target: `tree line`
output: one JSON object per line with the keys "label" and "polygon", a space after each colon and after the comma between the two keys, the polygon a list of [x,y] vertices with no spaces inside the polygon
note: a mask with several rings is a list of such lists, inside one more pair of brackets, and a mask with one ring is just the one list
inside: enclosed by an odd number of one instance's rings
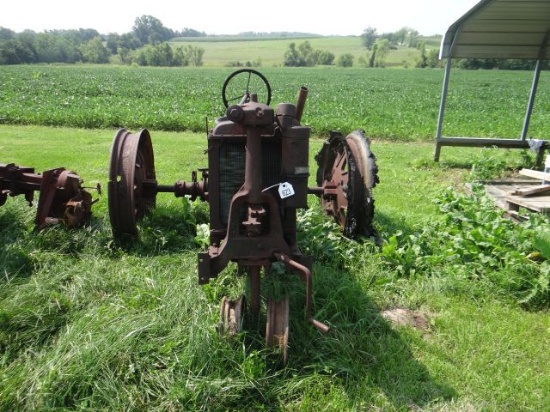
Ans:
{"label": "tree line", "polygon": [[[400,47],[416,48],[420,50],[420,57],[416,65],[418,67],[437,67],[438,63],[438,50],[433,50],[426,51],[426,43],[420,40],[419,32],[413,29],[405,27],[395,32],[386,33],[379,35],[376,29],[368,27],[360,37],[363,45],[368,51],[367,55],[358,57],[358,64],[362,67],[384,67],[386,58],[390,50]],[[335,63],[341,67],[352,67],[354,64],[355,56],[349,53],[342,54],[338,58],[331,52],[324,50],[313,49],[310,43],[306,40],[299,44],[292,42],[285,53],[283,65],[293,67],[323,65],[331,65]]]}
{"label": "tree line", "polygon": [[[177,31],[165,27],[161,21],[153,16],[145,15],[136,18],[131,31],[123,34],[111,33],[103,35],[94,29],[62,30],[52,30],[39,33],[29,30],[18,33],[0,26],[0,64],[65,63],[75,63],[79,62],[98,64],[110,63],[146,66],[202,66],[205,49],[197,46],[173,46],[168,42],[174,38],[189,37],[207,37],[206,33],[188,28]],[[394,32],[380,33],[374,27],[367,27],[359,37],[366,50],[366,54],[358,57],[357,64],[362,67],[384,67],[389,51],[401,48],[416,48],[420,53],[415,65],[420,68],[441,67],[438,48],[428,48],[417,30],[408,27],[404,27]],[[314,49],[307,40],[299,44],[291,42],[283,57],[283,65],[290,67],[325,65],[337,65],[341,67],[352,67],[355,63],[355,56],[348,53],[337,57],[329,51]],[[490,69],[531,70],[536,62],[523,60],[481,59],[463,59],[452,62],[454,66],[465,69]],[[269,37],[269,33],[260,33],[246,32],[243,36],[256,38]],[[246,66],[259,66],[260,61],[246,62]],[[542,67],[547,70],[550,64],[547,60]],[[233,62],[229,65],[243,65],[239,62]]]}
{"label": "tree line", "polygon": [[[417,48],[420,52],[420,57],[416,64],[416,67],[423,68],[432,67],[430,68],[439,67],[443,64],[439,60],[439,49],[432,48],[428,50],[425,43],[421,38],[418,31],[407,27],[402,28],[396,32],[384,33],[379,34],[376,28],[371,27],[367,27],[361,35],[362,45],[370,51],[370,55],[368,62],[362,61],[369,67],[378,67],[383,65],[384,57],[390,49],[394,49],[398,47],[412,47]],[[454,67],[473,70],[482,69],[523,70],[533,70],[537,61],[518,59],[476,59],[457,59],[452,62]],[[543,69],[550,69],[550,61],[543,61]]]}
{"label": "tree line", "polygon": [[29,30],[17,33],[7,28],[0,27],[0,64],[65,63],[75,63],[79,62],[101,64],[110,62],[151,66],[185,66],[190,65],[201,66],[204,53],[204,48],[190,46],[173,48],[168,42],[173,37],[203,37],[207,34],[187,27],[180,31],[175,31],[164,26],[160,20],[152,16],[144,15],[135,19],[132,31],[124,34],[111,33],[104,36],[94,29],[52,30],[39,33]]}

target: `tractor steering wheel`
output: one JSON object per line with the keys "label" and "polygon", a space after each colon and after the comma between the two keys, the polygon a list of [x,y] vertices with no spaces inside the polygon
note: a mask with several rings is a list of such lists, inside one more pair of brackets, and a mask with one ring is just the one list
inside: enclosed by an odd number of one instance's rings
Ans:
{"label": "tractor steering wheel", "polygon": [[268,81],[264,75],[257,71],[252,69],[240,69],[228,76],[223,85],[222,94],[223,103],[226,108],[234,104],[241,104],[249,102],[252,94],[257,94],[259,102],[269,105],[271,101],[271,88]]}

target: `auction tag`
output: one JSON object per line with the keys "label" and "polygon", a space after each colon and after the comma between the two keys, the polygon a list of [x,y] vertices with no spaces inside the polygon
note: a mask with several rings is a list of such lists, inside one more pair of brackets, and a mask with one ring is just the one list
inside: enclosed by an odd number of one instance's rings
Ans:
{"label": "auction tag", "polygon": [[278,191],[281,198],[282,199],[292,196],[295,194],[294,190],[291,184],[287,182],[284,182],[279,185]]}

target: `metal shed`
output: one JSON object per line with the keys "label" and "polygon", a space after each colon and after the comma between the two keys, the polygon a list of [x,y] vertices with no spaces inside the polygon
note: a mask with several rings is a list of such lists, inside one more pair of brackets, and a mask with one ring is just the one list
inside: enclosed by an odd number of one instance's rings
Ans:
{"label": "metal shed", "polygon": [[[550,49],[548,45],[550,34],[550,0],[482,0],[448,28],[442,40],[439,59],[447,59],[437,127],[434,160],[438,162],[442,146],[492,146],[510,148],[529,148],[538,150],[537,165],[541,162],[544,151],[550,145],[550,141],[526,139],[543,61],[550,59]],[[452,58],[524,59],[537,61],[520,139],[462,137],[442,137],[443,122],[451,68]]]}

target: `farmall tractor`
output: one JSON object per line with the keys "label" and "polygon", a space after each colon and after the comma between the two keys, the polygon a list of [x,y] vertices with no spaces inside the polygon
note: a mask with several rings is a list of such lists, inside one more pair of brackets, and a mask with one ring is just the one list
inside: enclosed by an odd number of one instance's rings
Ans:
{"label": "farmall tractor", "polygon": [[[110,221],[115,238],[138,235],[138,222],[155,204],[157,195],[162,192],[174,193],[176,197],[199,198],[209,203],[210,228],[209,249],[198,254],[198,283],[205,284],[217,277],[230,262],[236,262],[240,273],[247,274],[249,295],[246,300],[251,315],[257,318],[261,307],[260,284],[262,276],[274,276],[269,269],[277,261],[305,282],[305,318],[324,333],[330,328],[313,317],[312,298],[312,257],[302,254],[297,245],[297,210],[308,208],[308,194],[319,196],[324,211],[339,224],[345,236],[352,238],[373,235],[374,204],[372,190],[377,182],[377,168],[367,140],[362,132],[355,131],[346,136],[333,132],[316,156],[317,165],[316,186],[310,187],[309,143],[311,128],[300,124],[308,92],[307,88],[300,87],[296,104],[281,103],[274,110],[271,106],[271,88],[266,78],[256,70],[242,69],[232,73],[223,83],[222,96],[226,115],[217,119],[207,138],[208,168],[192,172],[191,182],[179,181],[172,185],[161,185],[156,181],[152,141],[149,133],[145,128],[134,134],[120,128],[115,137],[111,154],[108,191]],[[266,344],[280,349],[283,363],[287,361],[289,310],[288,297],[278,301],[267,299],[265,338]],[[246,299],[242,297],[236,300],[222,299],[220,311],[220,329],[231,335],[241,331]]]}

